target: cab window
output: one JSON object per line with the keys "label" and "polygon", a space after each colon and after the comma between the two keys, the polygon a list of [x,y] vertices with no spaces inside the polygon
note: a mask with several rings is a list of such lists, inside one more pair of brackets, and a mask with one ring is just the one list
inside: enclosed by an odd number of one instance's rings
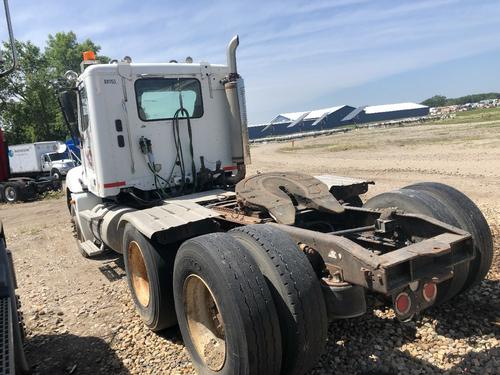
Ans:
{"label": "cab window", "polygon": [[80,131],[83,132],[88,128],[89,120],[88,102],[87,93],[85,87],[81,86],[78,90],[79,94],[80,119]]}
{"label": "cab window", "polygon": [[184,112],[178,111],[181,107],[186,110],[190,118],[199,118],[203,116],[203,108],[200,82],[196,79],[192,78],[146,78],[135,81],[135,89],[138,112],[140,119],[144,121],[167,120],[175,119],[173,117],[184,118],[188,117]]}

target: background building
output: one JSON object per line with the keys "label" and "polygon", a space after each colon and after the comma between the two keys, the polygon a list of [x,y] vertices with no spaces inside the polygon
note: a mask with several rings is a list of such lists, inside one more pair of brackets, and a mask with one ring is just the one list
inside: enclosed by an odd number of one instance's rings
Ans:
{"label": "background building", "polygon": [[255,139],[287,135],[297,133],[326,130],[341,126],[352,124],[359,124],[371,122],[381,122],[399,119],[408,118],[423,117],[429,115],[429,107],[414,103],[397,103],[393,104],[370,106],[362,106],[357,108],[347,105],[338,106],[310,111],[283,113],[276,116],[269,123],[249,126],[249,139]]}
{"label": "background building", "polygon": [[327,108],[310,111],[283,113],[278,115],[267,124],[261,124],[249,127],[249,135],[250,139],[254,139],[291,134],[296,133],[329,129],[342,125],[342,119],[356,108],[346,105]]}
{"label": "background building", "polygon": [[424,105],[413,103],[397,103],[395,104],[391,104],[359,107],[345,117],[342,121],[346,124],[355,124],[373,122],[381,122],[405,118],[422,117],[429,115],[429,107]]}

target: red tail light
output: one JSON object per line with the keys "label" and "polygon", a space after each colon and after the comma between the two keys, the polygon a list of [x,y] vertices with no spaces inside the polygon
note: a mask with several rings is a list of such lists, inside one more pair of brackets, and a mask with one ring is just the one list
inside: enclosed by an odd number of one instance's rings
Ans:
{"label": "red tail light", "polygon": [[435,300],[437,293],[437,286],[436,284],[432,282],[427,282],[429,283],[425,283],[422,289],[423,298],[428,302],[431,302]]}
{"label": "red tail light", "polygon": [[406,315],[410,311],[412,302],[410,297],[407,292],[402,292],[398,294],[394,300],[394,307],[398,315]]}

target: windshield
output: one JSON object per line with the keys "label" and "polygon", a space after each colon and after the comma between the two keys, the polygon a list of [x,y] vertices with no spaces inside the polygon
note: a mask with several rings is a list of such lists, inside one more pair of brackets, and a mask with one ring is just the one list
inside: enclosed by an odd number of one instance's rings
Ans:
{"label": "windshield", "polygon": [[[200,83],[197,79],[189,78],[148,78],[137,80],[135,84],[136,97],[139,116],[143,121],[166,120],[173,119],[178,109],[181,108],[181,102],[191,118],[200,118],[203,114],[203,109]],[[187,116],[179,114],[179,118],[184,118]]]}
{"label": "windshield", "polygon": [[57,161],[67,159],[65,153],[50,153],[48,155],[51,161]]}

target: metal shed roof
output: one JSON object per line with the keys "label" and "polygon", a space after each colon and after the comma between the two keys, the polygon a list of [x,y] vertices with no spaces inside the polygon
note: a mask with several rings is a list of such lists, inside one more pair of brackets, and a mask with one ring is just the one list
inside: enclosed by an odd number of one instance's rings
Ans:
{"label": "metal shed roof", "polygon": [[415,103],[407,102],[405,103],[399,103],[382,105],[370,106],[365,107],[364,110],[366,114],[380,113],[385,112],[389,112],[407,110],[413,109],[426,108],[427,106]]}
{"label": "metal shed roof", "polygon": [[295,121],[296,120],[302,116],[306,115],[310,112],[304,111],[306,112],[299,112],[283,113],[278,115],[274,118],[272,119],[270,123],[283,122],[291,121]]}
{"label": "metal shed roof", "polygon": [[338,106],[322,109],[314,110],[308,113],[308,114],[304,119],[306,120],[317,119],[334,112],[344,107],[346,105],[341,105],[343,106]]}
{"label": "metal shed roof", "polygon": [[344,121],[349,121],[353,119],[361,112],[366,108],[366,106],[362,106],[355,109],[341,120]]}
{"label": "metal shed roof", "polygon": [[309,111],[282,113],[273,118],[270,123],[283,122],[289,121],[293,122],[299,120],[312,120],[320,118],[327,114],[332,113],[346,106],[342,105],[338,106],[320,109]]}

